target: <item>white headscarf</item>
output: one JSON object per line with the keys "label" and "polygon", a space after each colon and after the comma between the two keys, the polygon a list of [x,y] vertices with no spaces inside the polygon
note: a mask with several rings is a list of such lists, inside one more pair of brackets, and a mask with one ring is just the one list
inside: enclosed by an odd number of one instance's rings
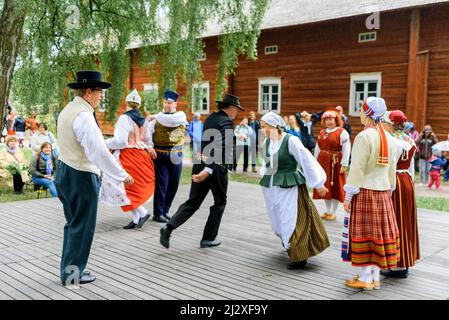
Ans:
{"label": "white headscarf", "polygon": [[379,123],[382,118],[387,110],[387,107],[384,99],[376,97],[368,97],[362,107],[363,110],[367,116],[375,120],[376,123]]}
{"label": "white headscarf", "polygon": [[267,113],[260,119],[265,122],[271,126],[276,127],[284,127],[286,126],[286,122],[284,121],[282,117],[275,113],[271,111]]}
{"label": "white headscarf", "polygon": [[126,98],[126,102],[132,102],[136,103],[140,105],[141,103],[141,98],[138,93],[136,89],[135,89],[128,94]]}

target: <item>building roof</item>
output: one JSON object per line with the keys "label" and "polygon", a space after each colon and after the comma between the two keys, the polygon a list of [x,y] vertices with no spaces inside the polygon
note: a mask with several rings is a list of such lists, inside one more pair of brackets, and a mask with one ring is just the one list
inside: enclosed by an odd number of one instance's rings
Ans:
{"label": "building roof", "polygon": [[[440,3],[449,3],[449,0],[271,0],[261,25],[261,30],[291,26],[343,18],[361,15],[407,8],[410,8]],[[207,26],[207,31],[201,36],[205,38],[208,37],[217,36],[223,33],[220,25],[214,21],[208,21]],[[142,45],[142,39],[136,38],[129,44],[128,49],[137,48]],[[163,43],[164,39],[159,39],[158,43],[153,44]]]}
{"label": "building roof", "polygon": [[[261,27],[262,30],[310,23],[349,17],[373,13],[420,6],[439,3],[448,2],[448,0],[352,0],[271,0],[270,6],[266,12]],[[210,23],[204,37],[216,36],[222,33],[217,24]]]}

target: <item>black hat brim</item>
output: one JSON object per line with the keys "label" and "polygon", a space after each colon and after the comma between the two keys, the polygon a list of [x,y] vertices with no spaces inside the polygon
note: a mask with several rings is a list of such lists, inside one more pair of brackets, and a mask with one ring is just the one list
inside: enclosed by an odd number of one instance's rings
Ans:
{"label": "black hat brim", "polygon": [[98,87],[102,89],[107,89],[111,87],[111,84],[106,82],[98,81],[94,81],[96,82],[76,82],[67,84],[68,87],[72,89],[79,89],[96,88]]}
{"label": "black hat brim", "polygon": [[225,107],[228,106],[232,106],[236,107],[242,111],[245,111],[244,108],[243,108],[239,105],[228,102],[220,101],[216,101],[217,104],[220,109]]}

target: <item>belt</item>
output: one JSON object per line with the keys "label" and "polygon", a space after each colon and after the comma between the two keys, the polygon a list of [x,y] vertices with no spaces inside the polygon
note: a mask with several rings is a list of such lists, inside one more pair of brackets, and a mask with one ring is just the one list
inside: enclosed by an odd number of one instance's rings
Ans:
{"label": "belt", "polygon": [[182,147],[181,149],[177,149],[165,150],[154,148],[155,151],[159,153],[166,153],[164,154],[177,153],[181,152],[183,151]]}
{"label": "belt", "polygon": [[409,170],[405,169],[399,169],[401,170],[396,170],[396,173],[409,173]]}

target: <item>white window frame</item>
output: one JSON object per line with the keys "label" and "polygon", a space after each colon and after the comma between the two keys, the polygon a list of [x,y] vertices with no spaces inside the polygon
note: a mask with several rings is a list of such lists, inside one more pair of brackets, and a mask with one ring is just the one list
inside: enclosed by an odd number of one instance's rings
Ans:
{"label": "white window frame", "polygon": [[[209,114],[210,112],[210,84],[207,80],[206,82],[196,82],[192,84],[192,112],[198,112],[201,114]],[[194,107],[195,96],[194,95],[194,89],[196,89],[197,88],[206,88],[207,90],[207,110],[202,110],[202,108],[199,110],[195,110]]]}
{"label": "white window frame", "polygon": [[[375,72],[373,73],[356,73],[350,74],[350,84],[349,107],[349,116],[359,116],[359,112],[356,110],[355,105],[356,82],[365,81],[378,81],[377,90],[377,96],[381,98],[382,80],[382,72]],[[365,89],[365,96],[367,96],[367,89]]]}
{"label": "white window frame", "polygon": [[207,56],[205,52],[202,52],[199,56],[198,54],[197,61],[206,61],[207,57]]}
{"label": "white window frame", "polygon": [[[278,52],[278,45],[267,45],[269,46],[265,46],[264,51],[265,54],[268,55],[277,54]],[[272,51],[267,51],[271,49],[275,49]]]}
{"label": "white window frame", "polygon": [[[377,31],[370,31],[372,32],[359,33],[358,38],[358,42],[361,43],[369,42],[373,42],[377,40]],[[364,36],[371,35],[374,34],[374,38],[372,39],[360,39]]]}
{"label": "white window frame", "polygon": [[[272,111],[279,114],[281,113],[281,103],[282,91],[281,78],[279,77],[268,77],[264,78],[259,78],[258,81],[258,110],[259,114],[264,114],[270,111]],[[262,97],[263,92],[262,91],[262,85],[278,85],[279,90],[278,91],[278,110],[271,110],[271,96],[270,99],[270,110],[263,110],[262,105],[263,98]]]}

